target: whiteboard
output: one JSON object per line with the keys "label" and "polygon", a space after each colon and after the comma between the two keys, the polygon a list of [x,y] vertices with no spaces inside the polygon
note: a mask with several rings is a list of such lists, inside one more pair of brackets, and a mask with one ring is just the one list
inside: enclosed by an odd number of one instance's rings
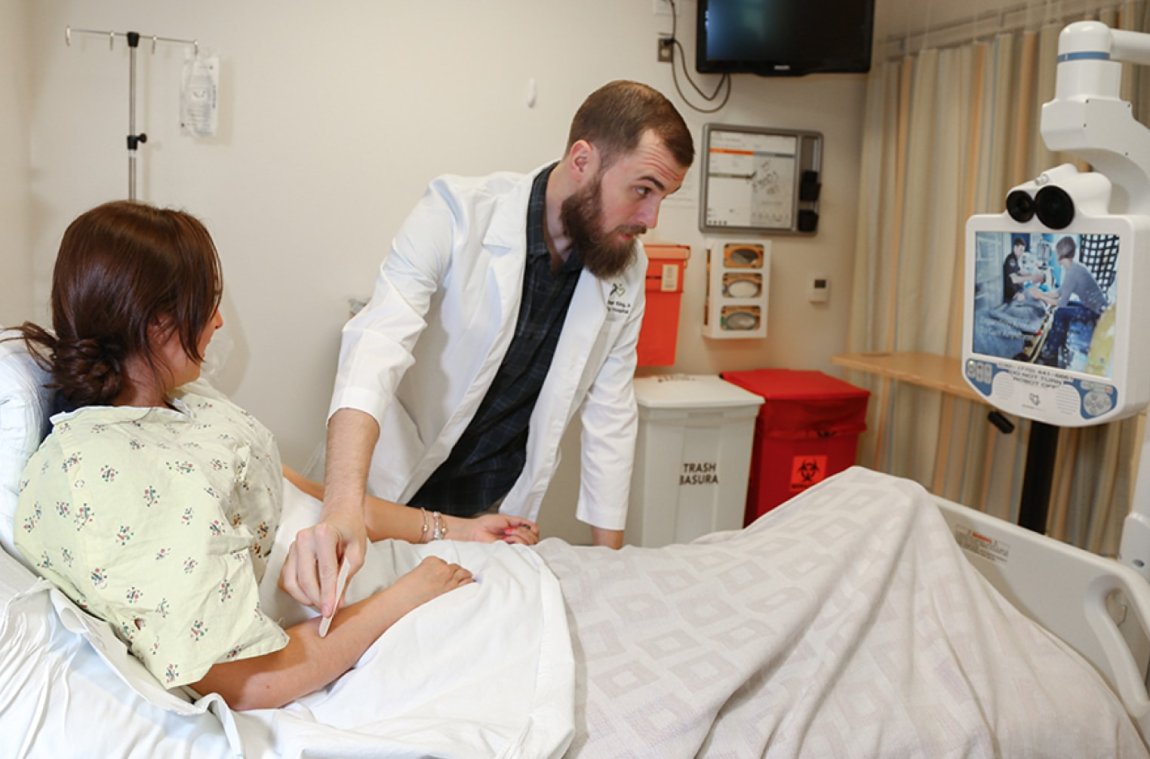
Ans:
{"label": "whiteboard", "polygon": [[[817,222],[817,176],[821,155],[821,135],[814,132],[786,131],[726,125],[707,124],[704,133],[703,190],[699,226],[704,231],[760,232],[764,231],[801,232],[800,226],[809,226],[812,211]],[[800,188],[804,175],[808,181],[800,198]],[[804,224],[799,225],[800,211],[805,211]],[[813,185],[815,198],[810,200]]]}

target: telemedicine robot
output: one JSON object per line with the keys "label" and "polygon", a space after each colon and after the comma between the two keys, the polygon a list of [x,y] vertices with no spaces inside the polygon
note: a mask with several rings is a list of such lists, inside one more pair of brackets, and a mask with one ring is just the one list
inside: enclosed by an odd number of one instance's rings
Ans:
{"label": "telemedicine robot", "polygon": [[[1079,22],[1068,26],[1060,34],[1055,98],[1042,107],[1041,134],[1051,151],[1065,151],[1089,163],[1094,171],[1081,172],[1073,164],[1063,164],[1008,192],[1004,214],[971,216],[966,227],[966,291],[962,367],[967,382],[995,408],[1033,420],[1026,480],[1037,476],[1048,484],[1057,426],[1082,426],[1109,422],[1140,412],[1150,399],[1150,129],[1134,120],[1130,104],[1119,97],[1122,63],[1150,64],[1150,34],[1114,30],[1099,22]],[[1150,580],[1150,444],[1143,442],[1133,510],[1125,522],[1119,559]],[[1049,484],[1039,490],[1042,503],[1037,520],[1028,515],[1026,492],[1020,521],[1044,521]],[[1041,532],[1043,524],[1028,524]]]}

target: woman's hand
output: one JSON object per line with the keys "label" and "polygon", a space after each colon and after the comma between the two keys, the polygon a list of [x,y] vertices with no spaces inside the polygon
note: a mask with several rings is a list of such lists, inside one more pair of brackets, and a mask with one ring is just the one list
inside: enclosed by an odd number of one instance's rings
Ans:
{"label": "woman's hand", "polygon": [[402,576],[385,591],[397,603],[401,613],[405,613],[443,594],[474,581],[472,573],[459,565],[447,562],[435,556],[427,556],[415,568]]}
{"label": "woman's hand", "polygon": [[526,545],[533,545],[539,541],[539,530],[537,525],[530,520],[516,516],[500,514],[485,514],[473,518],[445,517],[448,528],[446,538],[456,540],[478,542],[489,542],[501,541]]}

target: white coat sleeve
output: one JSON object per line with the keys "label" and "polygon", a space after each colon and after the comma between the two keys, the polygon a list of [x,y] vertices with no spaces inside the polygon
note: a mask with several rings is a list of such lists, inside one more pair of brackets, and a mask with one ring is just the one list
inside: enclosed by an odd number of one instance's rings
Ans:
{"label": "white coat sleeve", "polygon": [[645,304],[645,294],[641,278],[637,298],[616,342],[588,391],[582,407],[581,468],[580,491],[576,514],[580,521],[602,529],[621,530],[625,527],[638,424],[638,418],[633,383],[637,360],[637,347]]}
{"label": "white coat sleeve", "polygon": [[432,184],[401,227],[381,265],[371,301],[343,327],[337,375],[328,417],[343,407],[366,412],[380,422],[405,372],[413,362],[413,349],[426,325],[425,317],[436,292],[442,285],[450,264],[459,208],[445,182],[441,178]]}

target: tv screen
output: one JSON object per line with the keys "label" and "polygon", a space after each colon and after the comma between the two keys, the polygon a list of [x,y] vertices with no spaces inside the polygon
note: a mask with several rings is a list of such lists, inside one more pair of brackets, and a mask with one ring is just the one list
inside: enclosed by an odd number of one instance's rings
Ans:
{"label": "tv screen", "polygon": [[1120,241],[1118,234],[1081,234],[981,231],[976,233],[974,328],[971,348],[974,353],[1071,371],[1106,379],[1113,378],[1112,363]]}
{"label": "tv screen", "polygon": [[874,7],[874,0],[698,0],[696,69],[705,73],[752,73],[767,76],[797,76],[811,73],[866,72],[870,69]]}

